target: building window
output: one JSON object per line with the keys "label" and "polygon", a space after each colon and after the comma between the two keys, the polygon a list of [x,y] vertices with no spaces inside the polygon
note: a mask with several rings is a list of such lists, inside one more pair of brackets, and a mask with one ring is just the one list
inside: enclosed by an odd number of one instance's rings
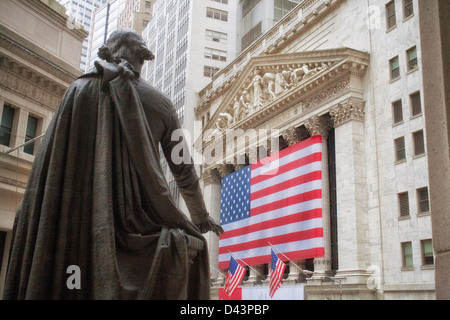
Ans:
{"label": "building window", "polygon": [[[30,116],[29,115],[27,124],[25,142],[26,142],[35,138],[36,136],[37,131],[38,119],[32,116]],[[35,143],[33,142],[25,146],[23,151],[28,154],[34,154],[34,149]]]}
{"label": "building window", "polygon": [[388,30],[396,26],[396,20],[395,7],[395,3],[393,0],[386,5],[386,10],[387,28]]}
{"label": "building window", "polygon": [[402,265],[404,268],[408,268],[413,267],[413,262],[412,247],[412,243],[410,242],[405,242],[401,244],[402,250]]}
{"label": "building window", "polygon": [[224,21],[228,21],[228,12],[221,10],[210,8],[208,6],[206,16],[214,19]]}
{"label": "building window", "polygon": [[213,78],[216,73],[221,69],[219,68],[207,66],[204,66],[204,76],[206,77]]}
{"label": "building window", "polygon": [[413,117],[422,113],[421,100],[420,92],[418,92],[411,95],[410,94],[411,107],[411,111]]}
{"label": "building window", "polygon": [[206,30],[206,40],[217,42],[225,44],[227,43],[227,35],[226,33],[218,32],[210,30]]}
{"label": "building window", "polygon": [[252,43],[256,38],[262,34],[262,22],[260,21],[259,23],[243,36],[241,42],[241,46],[242,50],[244,49]]}
{"label": "building window", "polygon": [[413,1],[411,0],[403,0],[404,16],[405,19],[413,15],[414,11],[413,5]]}
{"label": "building window", "polygon": [[394,80],[400,77],[400,76],[399,58],[398,56],[390,60],[390,68],[391,80]]}
{"label": "building window", "polygon": [[205,48],[205,52],[204,57],[210,59],[227,62],[226,61],[227,59],[227,53],[226,51],[218,50],[210,48]]}
{"label": "building window", "polygon": [[429,188],[425,187],[417,190],[418,208],[418,212],[421,213],[429,212],[430,210],[429,198],[428,189]]}
{"label": "building window", "polygon": [[414,155],[417,156],[424,154],[425,152],[424,135],[422,130],[421,130],[414,133],[413,132],[414,151]]}
{"label": "building window", "polygon": [[210,0],[213,1],[220,3],[227,4],[228,4],[228,0]]}
{"label": "building window", "polygon": [[400,99],[392,104],[393,109],[394,125],[403,121],[402,102]]}
{"label": "building window", "polygon": [[408,71],[410,71],[418,69],[418,68],[417,50],[415,46],[407,51],[408,67]]}
{"label": "building window", "polygon": [[405,193],[399,193],[398,195],[399,207],[400,211],[400,215],[401,217],[405,217],[410,215],[409,206],[409,201],[408,192],[403,192]]}
{"label": "building window", "polygon": [[13,124],[15,109],[10,106],[5,104],[3,107],[3,110],[1,118],[0,129],[0,144],[6,146],[10,146],[12,129],[13,128]]}
{"label": "building window", "polygon": [[400,161],[405,160],[406,156],[405,143],[404,137],[401,137],[395,140],[396,156],[396,161]]}
{"label": "building window", "polygon": [[274,21],[278,21],[282,19],[287,13],[291,11],[294,7],[298,5],[299,1],[300,0],[275,0],[274,7]]}
{"label": "building window", "polygon": [[261,0],[244,0],[242,3],[242,17],[244,17],[250,12],[252,8],[256,6]]}
{"label": "building window", "polygon": [[433,247],[431,238],[426,240],[422,240],[421,242],[422,258],[422,265],[425,266],[430,265],[434,265],[434,262]]}
{"label": "building window", "polygon": [[145,1],[145,7],[147,8],[151,8],[151,2],[149,1]]}

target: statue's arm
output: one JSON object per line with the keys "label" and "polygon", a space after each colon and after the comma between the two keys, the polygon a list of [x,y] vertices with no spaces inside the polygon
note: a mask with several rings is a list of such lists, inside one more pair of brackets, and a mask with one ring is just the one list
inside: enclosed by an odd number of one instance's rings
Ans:
{"label": "statue's arm", "polygon": [[[210,216],[205,204],[201,190],[198,176],[196,172],[194,164],[190,155],[184,135],[182,141],[172,138],[172,134],[176,131],[177,134],[173,136],[178,138],[181,127],[174,108],[171,105],[170,116],[168,123],[168,127],[161,141],[161,145],[167,162],[190,214],[192,222],[198,227],[202,233],[212,231],[219,235],[223,230],[220,226],[216,224]],[[180,156],[181,149],[188,154],[183,154],[182,158],[174,159]]]}

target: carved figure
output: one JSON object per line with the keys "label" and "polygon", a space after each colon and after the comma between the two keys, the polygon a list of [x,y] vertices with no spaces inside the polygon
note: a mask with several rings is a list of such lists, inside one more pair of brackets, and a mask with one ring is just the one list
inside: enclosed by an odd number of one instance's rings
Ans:
{"label": "carved figure", "polygon": [[262,104],[262,98],[263,90],[262,85],[263,79],[261,75],[260,74],[260,70],[255,70],[254,72],[254,76],[250,85],[244,90],[248,90],[252,89],[253,97],[252,105],[254,109],[259,108]]}
{"label": "carved figure", "polygon": [[291,78],[291,82],[295,84],[299,84],[301,81],[305,79],[312,74],[313,74],[314,70],[309,69],[308,65],[307,64],[303,64],[302,67],[295,69],[291,69],[292,71]]}
{"label": "carved figure", "polygon": [[234,117],[234,121],[236,122],[242,120],[248,112],[248,106],[244,99],[242,95],[241,98],[238,99],[237,95],[234,99],[234,108],[233,106],[234,111],[233,115]]}
{"label": "carved figure", "polygon": [[275,90],[276,74],[274,73],[265,73],[263,77],[263,83],[267,90],[269,97],[268,101],[276,98]]}

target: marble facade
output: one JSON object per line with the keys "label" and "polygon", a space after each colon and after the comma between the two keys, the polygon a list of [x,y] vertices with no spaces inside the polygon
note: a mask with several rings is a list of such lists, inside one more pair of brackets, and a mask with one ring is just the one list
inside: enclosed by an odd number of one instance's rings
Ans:
{"label": "marble facade", "polygon": [[[231,131],[267,129],[279,132],[278,140],[281,148],[294,144],[312,135],[320,134],[324,137],[323,180],[323,209],[325,248],[325,258],[314,258],[312,277],[301,280],[301,273],[294,265],[305,266],[305,261],[293,262],[284,283],[298,283],[306,281],[305,296],[309,299],[431,299],[435,297],[433,265],[424,265],[421,259],[421,242],[432,238],[430,212],[419,212],[417,190],[428,185],[427,158],[413,153],[413,133],[422,130],[426,133],[422,113],[412,117],[409,96],[422,90],[418,20],[417,2],[413,0],[414,14],[402,19],[402,1],[395,1],[397,16],[396,28],[387,30],[385,26],[386,1],[373,1],[363,4],[359,1],[345,0],[326,1],[310,0],[304,1],[266,33],[247,48],[230,64],[216,75],[211,83],[200,92],[196,112],[198,119],[206,118],[211,120],[203,124],[203,139],[196,142],[195,146],[199,151],[208,154],[215,142]],[[250,150],[269,146],[249,136],[249,146],[235,148],[232,153],[224,149],[223,158],[202,164],[202,173],[205,195],[212,215],[219,221],[220,209],[220,178],[245,165],[237,162],[237,158],[251,160],[253,155]],[[327,138],[331,129],[333,133],[333,153],[336,169],[331,178],[336,183],[336,190],[329,190]],[[405,136],[407,152],[405,161],[400,163],[395,160],[394,139],[400,136]],[[405,191],[409,193],[410,215],[405,218],[399,215],[398,194]],[[402,245],[405,241],[412,244],[414,266],[406,268],[402,263]],[[393,124],[392,103],[398,99],[403,101],[404,121],[400,124]],[[419,54],[418,65],[411,70],[405,62],[406,53],[413,45]],[[389,61],[396,56],[400,57],[400,78],[390,79]],[[210,235],[211,266],[217,266],[218,239]],[[268,285],[251,269],[244,286]],[[223,276],[213,270],[214,287],[219,288],[223,282]],[[336,212],[335,222],[330,220],[330,198],[332,194]]]}

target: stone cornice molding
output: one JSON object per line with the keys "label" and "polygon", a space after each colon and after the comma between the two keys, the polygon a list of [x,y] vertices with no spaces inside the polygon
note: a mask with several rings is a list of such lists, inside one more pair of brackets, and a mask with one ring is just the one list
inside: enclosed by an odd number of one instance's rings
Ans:
{"label": "stone cornice molding", "polygon": [[34,102],[52,111],[56,110],[67,87],[56,82],[48,80],[40,74],[34,71],[20,65],[4,57],[0,56],[0,86],[12,91],[16,94]]}
{"label": "stone cornice molding", "polygon": [[334,122],[334,126],[337,127],[347,122],[352,120],[359,121],[364,121],[365,115],[365,101],[353,98],[351,98],[331,108],[329,113]]}
{"label": "stone cornice molding", "polygon": [[233,99],[229,96],[234,96],[251,82],[254,71],[259,70],[264,73],[267,72],[277,72],[277,70],[296,69],[306,64],[313,68],[319,67],[323,64],[327,64],[333,72],[335,77],[337,73],[346,72],[353,75],[362,77],[364,74],[369,64],[369,54],[348,48],[338,48],[336,49],[320,50],[259,56],[252,57],[244,67],[235,71],[233,75],[228,79],[215,88],[206,88],[199,93],[200,102],[195,109],[197,115],[201,114],[204,110],[210,106],[211,101],[218,98],[222,94],[226,94],[225,100],[231,104]]}
{"label": "stone cornice molding", "polygon": [[56,78],[58,83],[63,84],[67,87],[79,76],[82,74],[79,70],[74,70],[74,73],[70,73],[64,70],[53,63],[33,53],[19,44],[8,38],[0,34],[0,56],[7,56],[10,60],[14,56],[18,58],[28,62],[33,66],[42,70],[43,72],[42,77],[44,73],[48,73],[47,79],[50,80],[53,78]]}
{"label": "stone cornice molding", "polygon": [[[347,95],[361,94],[360,84],[361,78],[355,78],[355,74],[363,75],[369,64],[369,55],[358,51],[344,48],[343,49],[327,50],[261,57],[256,57],[241,75],[239,79],[229,90],[211,119],[206,125],[203,132],[208,133],[214,132],[215,136],[225,135],[228,130],[256,128],[269,119],[274,118],[295,105],[297,110],[296,116],[303,117],[325,104],[340,97]],[[283,74],[285,69],[290,71],[292,80],[293,66],[301,69],[303,65],[317,66],[307,77],[306,75],[298,82],[291,81],[290,87],[282,89],[263,103],[254,104],[254,101],[244,100],[247,112],[240,117],[236,115],[237,106],[246,88],[252,89],[251,82],[257,74],[256,70],[265,78],[266,74],[276,75]],[[202,137],[203,141],[197,141],[196,144],[199,148],[201,142],[204,147],[210,143],[210,139],[207,134]],[[199,108],[208,107],[200,103]],[[269,88],[266,81],[265,90]]]}
{"label": "stone cornice molding", "polygon": [[64,6],[53,0],[19,0],[19,2],[31,8],[36,12],[39,12],[42,16],[43,19],[50,19],[65,31],[73,35],[80,40],[82,40],[88,36],[89,32],[84,29],[84,27],[70,28],[68,26],[68,22],[69,16],[65,12],[66,10]]}
{"label": "stone cornice molding", "polygon": [[198,94],[203,97],[207,91],[216,90],[221,91],[225,89],[220,87],[227,87],[236,77],[236,72],[240,72],[242,66],[248,65],[250,57],[267,55],[279,53],[285,47],[300,37],[314,25],[318,23],[341,5],[346,0],[306,0],[301,2],[282,19],[276,23],[273,27],[239,54],[240,55],[226,67],[218,72],[213,79],[213,81]]}

